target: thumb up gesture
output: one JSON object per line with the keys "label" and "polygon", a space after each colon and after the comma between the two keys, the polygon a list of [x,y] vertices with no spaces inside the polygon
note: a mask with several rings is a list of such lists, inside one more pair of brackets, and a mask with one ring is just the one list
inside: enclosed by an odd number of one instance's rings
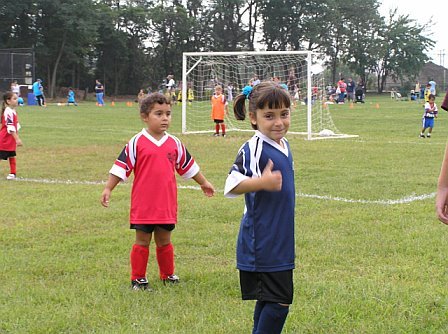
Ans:
{"label": "thumb up gesture", "polygon": [[273,171],[274,164],[273,164],[272,160],[269,159],[268,163],[267,163],[265,168],[262,173],[261,178],[261,180],[263,184],[263,189],[267,191],[280,191],[282,187],[282,175],[280,171]]}

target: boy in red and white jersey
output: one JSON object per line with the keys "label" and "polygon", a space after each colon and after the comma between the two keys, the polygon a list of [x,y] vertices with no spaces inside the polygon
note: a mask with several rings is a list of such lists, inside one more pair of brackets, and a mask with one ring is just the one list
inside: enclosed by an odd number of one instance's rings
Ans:
{"label": "boy in red and white jersey", "polygon": [[159,278],[165,282],[177,283],[179,279],[174,273],[174,250],[171,240],[171,233],[177,222],[177,188],[175,172],[186,179],[193,178],[200,186],[206,196],[213,196],[215,190],[213,186],[200,172],[199,167],[180,140],[166,132],[171,122],[171,104],[167,97],[159,93],[153,93],[143,100],[140,107],[140,115],[147,127],[133,137],[124,148],[112,167],[110,171],[110,175],[101,198],[102,205],[108,208],[111,193],[118,183],[125,180],[134,172],[134,178],[131,196],[130,221],[130,228],[136,230],[136,239],[130,254],[131,266],[131,285],[134,290],[147,289],[146,269],[149,256],[149,246],[153,233],[156,246],[156,253],[159,269]]}

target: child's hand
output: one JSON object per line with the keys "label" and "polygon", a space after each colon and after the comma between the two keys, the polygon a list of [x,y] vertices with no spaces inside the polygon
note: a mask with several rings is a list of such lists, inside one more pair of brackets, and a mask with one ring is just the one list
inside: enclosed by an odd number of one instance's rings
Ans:
{"label": "child's hand", "polygon": [[109,202],[111,191],[108,189],[104,189],[104,190],[101,197],[101,202],[102,206],[107,207],[109,207]]}
{"label": "child's hand", "polygon": [[207,181],[200,185],[200,186],[204,194],[208,197],[212,197],[214,195],[215,191],[215,190],[212,184],[208,181]]}
{"label": "child's hand", "polygon": [[282,175],[280,171],[272,171],[274,165],[271,159],[270,161],[270,158],[265,168],[262,173],[261,178],[263,185],[264,189],[268,191],[280,191],[282,187]]}
{"label": "child's hand", "polygon": [[17,138],[16,141],[16,145],[19,146],[23,146],[23,144],[20,138]]}

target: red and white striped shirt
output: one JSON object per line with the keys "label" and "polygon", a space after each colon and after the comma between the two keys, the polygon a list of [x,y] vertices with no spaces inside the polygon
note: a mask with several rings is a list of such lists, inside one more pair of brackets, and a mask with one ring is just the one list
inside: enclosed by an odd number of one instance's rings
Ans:
{"label": "red and white striped shirt", "polygon": [[129,141],[111,168],[110,173],[125,181],[134,170],[134,178],[131,197],[130,224],[177,224],[177,187],[175,171],[181,176],[186,179],[194,177],[199,171],[199,167],[178,138],[166,133],[160,140],[156,140],[144,129]]}

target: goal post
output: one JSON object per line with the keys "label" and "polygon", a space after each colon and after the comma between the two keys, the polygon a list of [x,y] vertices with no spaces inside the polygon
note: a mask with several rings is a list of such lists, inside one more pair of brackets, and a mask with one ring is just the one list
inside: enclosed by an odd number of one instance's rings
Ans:
{"label": "goal post", "polygon": [[211,104],[210,100],[216,85],[221,85],[229,105],[229,116],[225,117],[226,131],[253,131],[248,121],[237,121],[233,116],[233,99],[253,80],[267,81],[276,78],[288,88],[292,102],[291,122],[289,133],[304,135],[308,139],[340,138],[353,137],[341,133],[334,124],[325,100],[325,89],[323,68],[319,63],[319,54],[308,51],[249,51],[247,52],[191,52],[183,53],[182,79],[181,85],[182,107],[182,133],[201,133],[214,132],[214,124],[211,118]]}

